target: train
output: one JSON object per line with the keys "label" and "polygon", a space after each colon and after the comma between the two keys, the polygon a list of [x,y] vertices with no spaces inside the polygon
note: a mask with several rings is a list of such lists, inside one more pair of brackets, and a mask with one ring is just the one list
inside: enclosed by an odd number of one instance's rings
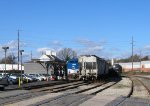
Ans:
{"label": "train", "polygon": [[109,73],[109,65],[106,60],[103,59],[95,55],[81,55],[83,56],[79,56],[78,60],[79,64],[79,79],[82,80],[97,80],[107,77]]}
{"label": "train", "polygon": [[67,68],[68,78],[71,79],[76,79],[78,76],[79,68],[78,59],[76,58],[72,58],[74,59],[69,59],[71,60],[67,61]]}
{"label": "train", "polygon": [[112,64],[114,65],[110,66],[109,72],[109,76],[117,77],[121,75],[122,71],[122,66],[118,64]]}
{"label": "train", "polygon": [[79,58],[69,60],[67,63],[67,70],[69,79],[76,79],[78,78],[80,80],[96,80],[105,79],[107,77],[114,77],[119,76],[122,72],[122,67],[118,64],[110,65],[106,60],[95,55],[82,55],[78,57]]}

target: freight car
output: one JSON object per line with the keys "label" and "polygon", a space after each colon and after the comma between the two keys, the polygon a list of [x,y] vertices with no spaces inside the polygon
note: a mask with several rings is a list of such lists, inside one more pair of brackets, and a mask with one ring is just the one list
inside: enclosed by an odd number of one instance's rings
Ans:
{"label": "freight car", "polygon": [[83,55],[78,58],[79,66],[79,79],[82,80],[94,80],[103,78],[107,76],[109,72],[109,66],[107,62],[105,62],[107,61],[103,59],[98,57],[99,56],[93,55]]}
{"label": "freight car", "polygon": [[118,64],[115,64],[111,66],[109,72],[109,76],[113,77],[117,77],[121,75],[122,71],[122,66]]}

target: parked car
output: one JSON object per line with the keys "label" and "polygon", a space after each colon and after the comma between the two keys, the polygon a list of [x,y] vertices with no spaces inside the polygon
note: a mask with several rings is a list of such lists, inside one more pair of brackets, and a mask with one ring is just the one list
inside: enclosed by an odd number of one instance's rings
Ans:
{"label": "parked car", "polygon": [[7,75],[3,75],[2,77],[1,75],[0,84],[0,85],[7,86],[9,84],[8,79],[9,76]]}
{"label": "parked car", "polygon": [[40,76],[41,75],[35,74],[29,74],[29,76],[31,76],[33,78],[37,79],[37,81],[43,81],[45,79]]}
{"label": "parked car", "polygon": [[8,80],[8,76],[6,75],[2,76],[2,78],[0,80],[0,90],[4,90],[6,85],[7,87],[9,84]]}
{"label": "parked car", "polygon": [[26,74],[22,74],[23,80],[25,83],[29,82],[33,82],[33,78],[30,76]]}
{"label": "parked car", "polygon": [[41,74],[44,76],[49,79],[51,79],[51,76],[48,74]]}
{"label": "parked car", "polygon": [[47,80],[47,76],[46,78],[43,74],[36,74],[39,76],[42,78],[43,78],[44,81]]}
{"label": "parked car", "polygon": [[21,79],[21,75],[19,74],[10,74],[10,77],[9,75],[8,80],[9,84],[18,84],[19,82],[19,76]]}

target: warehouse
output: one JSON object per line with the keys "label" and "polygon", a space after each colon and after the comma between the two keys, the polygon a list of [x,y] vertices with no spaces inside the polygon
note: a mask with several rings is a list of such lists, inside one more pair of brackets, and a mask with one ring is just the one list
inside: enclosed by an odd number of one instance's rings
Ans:
{"label": "warehouse", "polygon": [[[9,73],[20,73],[21,69],[21,65],[19,65],[19,72],[18,69],[18,64],[6,64],[6,72]],[[5,70],[5,64],[0,64],[0,73],[4,72]],[[24,66],[22,66],[22,70],[24,71]]]}
{"label": "warehouse", "polygon": [[[140,62],[133,62],[133,70],[137,71],[146,72],[150,72],[150,61],[142,61]],[[132,62],[127,62],[129,63],[118,63],[122,66],[123,70],[123,71],[127,72],[132,70]]]}

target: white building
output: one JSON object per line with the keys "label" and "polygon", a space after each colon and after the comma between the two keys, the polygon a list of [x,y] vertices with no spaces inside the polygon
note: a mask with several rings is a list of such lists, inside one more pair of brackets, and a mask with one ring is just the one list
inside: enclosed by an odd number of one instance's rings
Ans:
{"label": "white building", "polygon": [[[18,71],[18,64],[6,64],[6,70],[7,72],[14,71]],[[4,72],[5,70],[5,64],[0,64],[0,72]],[[19,71],[21,71],[21,65],[19,65]],[[22,70],[24,70],[24,66],[22,66]]]}
{"label": "white building", "polygon": [[[50,63],[51,62],[55,62],[57,64],[63,62],[63,61],[56,57],[56,52],[50,51],[45,51],[47,52],[40,57],[41,58],[35,59],[34,59],[30,62],[24,64],[25,68],[24,73],[30,74],[35,73],[43,73],[43,74],[47,72],[46,68],[46,64],[44,63],[49,62]],[[53,69],[49,69],[48,72],[49,73],[51,73],[51,71],[55,71]]]}
{"label": "white building", "polygon": [[[150,61],[142,61],[140,62],[133,62],[133,70],[142,71],[143,72],[150,72]],[[129,63],[119,63],[122,67],[125,72],[130,71],[132,70],[132,62],[127,62]]]}

